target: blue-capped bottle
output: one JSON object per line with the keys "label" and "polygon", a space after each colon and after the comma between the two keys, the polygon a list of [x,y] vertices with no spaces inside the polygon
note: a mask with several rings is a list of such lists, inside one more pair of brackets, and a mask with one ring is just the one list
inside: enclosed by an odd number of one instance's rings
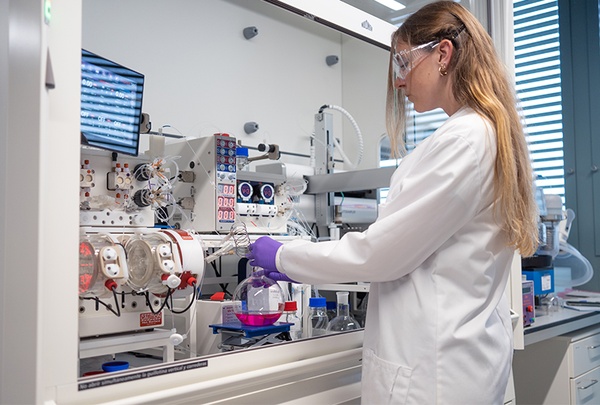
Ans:
{"label": "blue-capped bottle", "polygon": [[309,300],[309,313],[308,320],[309,332],[309,337],[320,336],[327,334],[327,328],[329,324],[329,319],[326,312],[326,299],[323,297],[311,297]]}

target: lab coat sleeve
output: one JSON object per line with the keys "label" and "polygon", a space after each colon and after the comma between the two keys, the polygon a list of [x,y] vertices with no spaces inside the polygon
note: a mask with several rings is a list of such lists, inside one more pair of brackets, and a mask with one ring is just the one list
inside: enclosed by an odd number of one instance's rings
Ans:
{"label": "lab coat sleeve", "polygon": [[[453,133],[446,133],[436,138],[410,167],[396,179],[392,179],[390,193],[394,196],[386,202],[377,221],[364,232],[349,232],[338,241],[314,243],[303,241],[294,241],[283,246],[277,254],[277,267],[295,281],[313,284],[317,283],[361,281],[382,282],[398,279],[416,269],[446,242],[482,208],[482,197],[483,171],[488,175],[494,174],[489,167],[482,170],[482,161],[493,166],[493,157],[483,158],[467,138]],[[397,170],[403,170],[403,162]],[[492,201],[490,196],[487,203]]]}

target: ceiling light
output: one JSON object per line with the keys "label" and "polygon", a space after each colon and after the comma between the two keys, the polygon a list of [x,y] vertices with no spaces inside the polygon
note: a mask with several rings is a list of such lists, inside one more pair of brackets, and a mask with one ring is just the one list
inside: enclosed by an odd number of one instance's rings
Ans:
{"label": "ceiling light", "polygon": [[403,4],[397,1],[393,0],[374,0],[377,2],[395,11],[398,11],[403,9],[407,7]]}

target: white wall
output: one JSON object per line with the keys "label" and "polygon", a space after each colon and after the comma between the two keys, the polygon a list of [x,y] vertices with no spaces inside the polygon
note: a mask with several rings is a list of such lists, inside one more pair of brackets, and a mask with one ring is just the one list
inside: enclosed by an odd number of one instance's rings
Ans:
{"label": "white wall", "polygon": [[[359,41],[355,39],[342,41],[342,34],[261,1],[231,0],[176,0],[167,2],[156,0],[83,0],[83,47],[146,74],[146,83],[143,110],[150,114],[154,130],[163,125],[172,125],[164,132],[181,133],[187,136],[208,136],[216,132],[227,132],[242,140],[245,145],[254,146],[261,142],[277,143],[285,151],[309,155],[309,136],[313,130],[314,115],[322,104],[342,105],[353,115],[364,115],[382,122],[387,66],[387,51],[363,43],[367,57],[362,62],[373,62],[372,52],[381,53],[381,61],[361,64],[361,71],[350,81],[350,85],[363,83],[363,78],[377,77],[382,82],[371,87],[372,94],[361,94],[354,104],[345,94],[346,82],[342,77],[351,62],[347,62],[345,44]],[[254,134],[247,136],[243,130],[244,122],[256,121],[261,128]],[[336,136],[342,137],[343,115],[333,111]],[[259,35],[249,40],[245,39],[241,31],[247,26],[257,26]],[[342,59],[337,65],[327,66],[325,59],[327,55],[338,55]],[[307,164],[308,160],[297,161],[284,155],[284,161]],[[378,136],[381,130],[367,131],[367,136]],[[349,126],[344,133],[354,138],[353,132]],[[344,106],[345,102],[354,105],[352,109]],[[351,159],[355,155],[351,150],[347,153]]]}
{"label": "white wall", "polygon": [[[0,91],[0,152],[1,172],[7,173],[6,160],[8,129],[7,117],[8,113],[8,104],[9,100],[7,91]],[[0,17],[0,88],[6,89],[9,83],[8,78],[8,44],[9,22],[7,17]],[[0,338],[5,336],[5,326],[6,310],[8,306],[7,298],[3,293],[0,299]],[[0,235],[0,257],[5,258],[6,235],[3,231]],[[0,286],[6,286],[5,276],[6,266],[3,258],[0,267]],[[4,1],[0,3],[0,16],[9,16],[9,1]],[[4,196],[7,194],[6,183],[6,176],[0,176],[0,194]],[[0,368],[0,392],[5,392],[3,375],[6,371]],[[0,358],[4,363],[6,347],[4,344],[0,344]],[[0,212],[6,212],[6,202],[4,197],[0,201]],[[0,215],[0,229],[6,229],[5,215]],[[0,288],[0,292],[4,292],[4,288]]]}
{"label": "white wall", "polygon": [[[387,78],[389,55],[387,51],[347,36],[343,42],[343,107],[349,111],[360,127],[364,140],[365,150],[362,163],[359,168],[371,168],[378,167],[379,159],[379,139],[386,133],[385,124],[385,107]],[[357,148],[357,140],[348,120],[344,120],[344,149],[352,150]],[[353,153],[348,159],[355,159]]]}
{"label": "white wall", "polygon": [[[0,344],[0,404],[37,404],[55,396],[52,387],[73,381],[77,371],[77,330],[78,216],[79,114],[80,6],[77,0],[52,0],[52,19],[47,25],[43,21],[43,0],[9,0],[0,6],[0,124],[1,161],[2,225],[0,229]],[[48,90],[45,84],[48,53],[51,57],[56,87]]]}

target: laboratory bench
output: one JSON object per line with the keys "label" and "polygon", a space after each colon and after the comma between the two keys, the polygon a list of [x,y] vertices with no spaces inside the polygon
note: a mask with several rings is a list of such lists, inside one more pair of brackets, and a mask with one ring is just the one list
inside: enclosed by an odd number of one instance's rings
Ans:
{"label": "laboratory bench", "polygon": [[526,346],[548,339],[595,325],[600,324],[600,311],[580,311],[567,308],[562,308],[555,312],[551,312],[535,318],[535,322],[530,326],[524,329],[524,338]]}
{"label": "laboratory bench", "polygon": [[580,311],[561,307],[558,311],[545,314],[536,318],[534,324],[524,329],[525,349],[514,351],[513,372],[517,404],[600,404],[600,328],[600,311]]}

